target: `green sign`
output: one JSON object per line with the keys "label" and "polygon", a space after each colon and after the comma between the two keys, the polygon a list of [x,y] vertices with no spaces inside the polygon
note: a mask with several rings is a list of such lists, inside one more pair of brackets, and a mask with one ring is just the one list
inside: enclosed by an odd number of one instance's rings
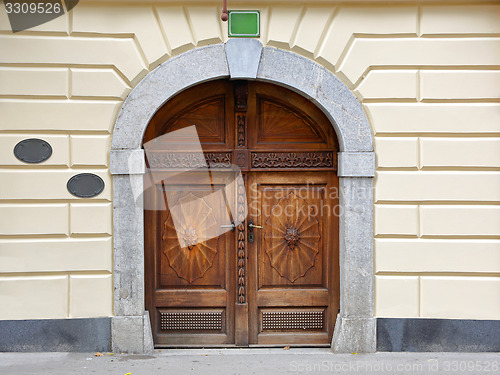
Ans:
{"label": "green sign", "polygon": [[228,22],[228,31],[229,37],[260,37],[260,11],[249,11],[233,10],[228,12],[229,17]]}

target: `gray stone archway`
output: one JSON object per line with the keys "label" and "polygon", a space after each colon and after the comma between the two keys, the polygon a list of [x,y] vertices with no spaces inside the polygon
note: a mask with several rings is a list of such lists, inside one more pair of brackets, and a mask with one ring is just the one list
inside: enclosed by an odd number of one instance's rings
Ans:
{"label": "gray stone archway", "polygon": [[167,61],[146,76],[131,92],[121,109],[114,128],[110,160],[113,179],[114,273],[114,316],[112,320],[112,351],[142,353],[151,351],[153,346],[149,318],[144,302],[144,237],[143,204],[134,192],[141,191],[145,169],[144,152],[141,148],[143,134],[154,113],[170,98],[187,88],[206,81],[222,78],[261,80],[284,86],[310,99],[327,115],[335,129],[339,142],[338,169],[341,211],[340,224],[340,288],[341,308],[337,318],[332,345],[334,352],[374,352],[376,348],[376,322],[373,316],[373,179],[375,168],[372,137],[368,121],[360,105],[348,88],[327,70],[313,61],[290,52],[270,47],[263,47],[256,39],[231,39],[227,43],[208,46],[189,51]]}

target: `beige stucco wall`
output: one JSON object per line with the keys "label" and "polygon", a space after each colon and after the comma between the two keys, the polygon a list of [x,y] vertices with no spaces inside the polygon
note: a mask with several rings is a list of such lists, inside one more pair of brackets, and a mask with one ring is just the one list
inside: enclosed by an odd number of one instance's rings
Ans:
{"label": "beige stucco wall", "polygon": [[[484,319],[500,319],[500,4],[459,5],[430,2],[418,4],[405,1],[398,5],[313,3],[308,6],[278,3],[231,2],[232,9],[261,9],[261,43],[297,52],[324,65],[351,88],[361,102],[373,129],[378,168],[375,180],[375,286],[376,316]],[[108,168],[111,133],[119,108],[129,92],[147,73],[166,60],[194,47],[227,41],[227,26],[219,21],[220,3],[147,3],[81,1],[70,14],[28,31],[12,34],[4,8],[0,9],[0,319],[89,317],[112,316],[112,187]],[[40,137],[52,144],[54,155],[42,165],[24,165],[11,153],[16,143],[28,137]],[[107,183],[104,192],[94,199],[76,199],[65,190],[68,177],[81,172],[97,173]]]}

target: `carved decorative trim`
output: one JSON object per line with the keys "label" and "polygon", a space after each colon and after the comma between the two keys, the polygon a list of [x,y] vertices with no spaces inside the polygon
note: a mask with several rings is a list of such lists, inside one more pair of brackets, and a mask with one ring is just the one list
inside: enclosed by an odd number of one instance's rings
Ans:
{"label": "carved decorative trim", "polygon": [[293,227],[294,226],[289,226],[286,230],[286,232],[284,238],[289,248],[293,250],[296,246],[300,239],[300,235],[297,228]]}
{"label": "carved decorative trim", "polygon": [[222,331],[222,311],[217,311],[215,312],[160,312],[160,326],[161,330],[213,330]]}
{"label": "carved decorative trim", "polygon": [[[309,269],[313,268],[320,247],[319,245],[321,238],[319,222],[315,216],[313,208],[302,198],[297,196],[294,192],[290,192],[286,197],[280,199],[276,205],[271,209],[271,214],[267,219],[264,228],[264,240],[267,246],[266,251],[272,268],[278,272],[280,276],[285,278],[293,284],[297,279],[305,276]],[[274,212],[288,213],[285,215],[273,215]]]}
{"label": "carved decorative trim", "polygon": [[240,223],[237,228],[238,230],[237,237],[237,259],[238,273],[237,277],[238,281],[238,288],[237,286],[238,294],[237,299],[239,304],[244,304],[246,301],[245,278],[245,268],[246,258],[245,239],[246,237],[244,219],[245,221],[245,189],[243,177],[239,176],[237,183],[237,218]]}
{"label": "carved decorative trim", "polygon": [[[203,278],[208,269],[212,267],[218,248],[218,237],[211,236],[209,228],[210,224],[217,226],[217,218],[211,207],[207,203],[204,198],[197,197],[190,192],[178,200],[177,205],[171,208],[166,219],[163,224],[162,243],[164,256],[166,256],[170,267],[174,270],[178,277],[183,279],[192,284],[195,280]],[[174,224],[174,217],[178,219]],[[199,219],[204,217],[204,221]]]}
{"label": "carved decorative trim", "polygon": [[235,164],[243,171],[248,171],[249,169],[249,164],[250,152],[246,149],[235,149],[233,159]]}
{"label": "carved decorative trim", "polygon": [[190,225],[184,230],[183,237],[184,247],[187,247],[190,251],[198,242],[198,236],[196,232],[196,231],[197,230]]}
{"label": "carved decorative trim", "polygon": [[246,116],[242,115],[237,115],[237,143],[238,147],[245,147],[245,134]]}
{"label": "carved decorative trim", "polygon": [[322,330],[324,323],[324,315],[323,311],[262,311],[262,330]]}
{"label": "carved decorative trim", "polygon": [[277,168],[281,169],[290,168],[335,168],[334,152],[328,152],[264,152],[262,153],[252,152],[251,157],[251,164],[252,168]]}
{"label": "carved decorative trim", "polygon": [[232,152],[210,153],[204,153],[203,157],[200,153],[172,152],[163,152],[147,151],[147,158],[150,168],[167,169],[171,168],[180,169],[206,168],[207,166],[211,168],[231,168],[232,156]]}
{"label": "carved decorative trim", "polygon": [[247,104],[248,92],[248,85],[247,81],[238,81],[235,85],[235,109],[238,111],[247,111],[248,108]]}

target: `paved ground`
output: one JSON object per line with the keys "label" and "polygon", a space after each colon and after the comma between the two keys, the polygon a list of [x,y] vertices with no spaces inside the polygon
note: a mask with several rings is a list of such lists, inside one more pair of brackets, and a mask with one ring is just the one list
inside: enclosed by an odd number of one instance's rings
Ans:
{"label": "paved ground", "polygon": [[160,374],[171,375],[198,374],[233,375],[256,374],[261,375],[330,373],[341,374],[487,374],[500,375],[500,353],[387,353],[365,354],[334,354],[328,349],[292,349],[288,350],[278,349],[225,349],[157,350],[152,356],[103,353],[103,356],[95,356],[95,353],[0,353],[0,374],[18,375],[33,374],[62,374],[87,375],[92,374],[149,375]]}

